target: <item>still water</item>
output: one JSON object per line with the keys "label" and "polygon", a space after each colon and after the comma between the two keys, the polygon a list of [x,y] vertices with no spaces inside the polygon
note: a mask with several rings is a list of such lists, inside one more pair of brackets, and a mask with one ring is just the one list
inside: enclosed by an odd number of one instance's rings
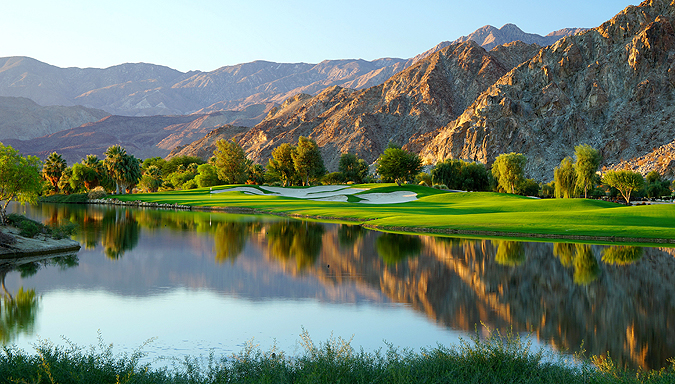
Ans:
{"label": "still water", "polygon": [[36,341],[47,339],[60,345],[68,341],[84,346],[97,344],[99,335],[118,352],[130,352],[152,339],[143,349],[152,358],[236,354],[250,341],[267,351],[274,345],[290,354],[299,352],[300,335],[305,329],[315,342],[324,342],[332,336],[352,339],[352,346],[370,351],[390,345],[410,349],[455,344],[484,326],[532,334],[537,342],[560,350],[578,351],[582,344],[588,354],[610,354],[613,359],[633,367],[660,368],[675,354],[675,255],[674,249],[466,239],[385,234],[349,225],[321,223],[266,216],[71,205],[44,204],[36,207],[13,206],[9,209],[48,224],[74,222],[81,228],[74,238],[83,245],[79,253],[0,268],[7,300],[0,315],[0,338],[30,351]]}

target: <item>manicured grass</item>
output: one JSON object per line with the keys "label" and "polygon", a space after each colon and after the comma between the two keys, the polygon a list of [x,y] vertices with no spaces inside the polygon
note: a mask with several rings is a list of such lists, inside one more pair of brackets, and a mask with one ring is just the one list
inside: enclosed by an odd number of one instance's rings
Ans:
{"label": "manicured grass", "polygon": [[[492,231],[511,233],[574,236],[668,239],[675,239],[675,205],[670,204],[629,207],[604,201],[584,199],[535,199],[515,195],[486,192],[452,193],[415,185],[369,184],[351,186],[357,188],[372,188],[350,198],[348,202],[319,202],[301,199],[268,195],[256,196],[238,192],[209,194],[209,189],[115,196],[121,200],[131,201],[136,200],[161,203],[175,203],[205,207],[245,207],[276,214],[286,214],[350,220],[383,230],[400,231],[426,230],[447,231],[453,230]],[[367,193],[386,193],[403,190],[417,192],[418,200],[406,203],[378,205],[358,203],[357,198]],[[212,189],[222,189],[228,186],[223,186]]]}
{"label": "manicured grass", "polygon": [[305,351],[297,356],[289,356],[278,350],[263,351],[249,343],[238,355],[218,358],[211,356],[205,364],[194,358],[187,357],[170,368],[153,369],[149,364],[140,362],[144,355],[142,349],[130,355],[113,355],[112,344],[107,345],[101,340],[98,346],[86,349],[71,344],[63,348],[44,341],[36,346],[34,355],[12,347],[4,347],[0,355],[0,383],[100,383],[205,383],[459,383],[672,383],[675,379],[675,365],[656,371],[632,371],[616,367],[610,359],[590,358],[594,365],[582,357],[573,364],[554,352],[533,349],[528,341],[510,333],[504,335],[490,330],[484,340],[476,336],[450,347],[440,346],[422,349],[418,352],[390,347],[386,350],[370,353],[355,350],[348,340],[332,338],[316,345],[304,331],[300,343]]}

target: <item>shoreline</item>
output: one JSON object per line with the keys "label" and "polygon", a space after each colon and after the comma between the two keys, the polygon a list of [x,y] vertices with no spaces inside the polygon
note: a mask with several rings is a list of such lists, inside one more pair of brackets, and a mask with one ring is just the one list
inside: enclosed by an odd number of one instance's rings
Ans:
{"label": "shoreline", "polygon": [[359,223],[365,228],[385,232],[399,232],[411,234],[444,235],[464,235],[482,237],[512,238],[584,241],[608,243],[670,244],[675,244],[675,239],[613,236],[573,235],[518,232],[445,228],[437,228],[402,226],[390,226],[370,225],[367,220],[353,218],[283,213],[245,207],[229,207],[197,206],[148,202],[138,200],[130,201],[124,201],[113,198],[92,200],[79,204],[130,206],[141,208],[164,209],[230,213],[239,214],[265,214],[283,217],[324,221],[335,221]]}
{"label": "shoreline", "polygon": [[19,228],[8,226],[0,226],[0,232],[7,233],[15,237],[17,243],[10,245],[0,246],[0,259],[10,259],[44,255],[64,254],[78,252],[81,248],[81,244],[77,241],[66,238],[57,240],[43,235],[39,235],[35,238],[27,238],[19,235]]}

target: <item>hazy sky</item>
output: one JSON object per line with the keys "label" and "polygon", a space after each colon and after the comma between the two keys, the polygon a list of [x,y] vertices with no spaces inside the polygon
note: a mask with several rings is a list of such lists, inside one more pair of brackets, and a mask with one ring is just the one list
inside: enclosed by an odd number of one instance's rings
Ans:
{"label": "hazy sky", "polygon": [[596,27],[629,5],[639,3],[628,0],[593,0],[539,1],[517,0],[431,1],[427,0],[391,1],[350,0],[332,1],[305,0],[267,1],[243,0],[234,1],[220,0],[132,0],[3,0],[0,16],[0,57],[27,56],[61,67],[107,67],[127,62],[142,62],[165,65],[182,71],[195,70],[209,71],[222,66],[258,60],[317,63],[325,59],[361,58],[368,60],[384,57],[409,58],[447,40],[453,40],[487,24],[498,27],[513,22],[526,32],[544,34],[566,27]]}

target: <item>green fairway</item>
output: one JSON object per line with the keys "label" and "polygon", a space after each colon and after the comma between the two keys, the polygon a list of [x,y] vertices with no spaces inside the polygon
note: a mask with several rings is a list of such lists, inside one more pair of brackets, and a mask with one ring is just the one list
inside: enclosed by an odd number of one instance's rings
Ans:
{"label": "green fairway", "polygon": [[[485,192],[454,193],[420,186],[406,185],[399,187],[394,184],[351,185],[350,188],[370,188],[349,196],[347,202],[318,201],[275,195],[256,186],[225,186],[213,187],[213,191],[236,187],[257,188],[263,195],[254,195],[239,191],[235,192],[210,193],[208,188],[180,191],[114,196],[122,201],[138,201],[187,205],[198,207],[248,208],[268,213],[330,219],[346,220],[382,230],[412,232],[429,232],[455,234],[468,234],[519,237],[535,236],[587,240],[610,241],[614,240],[638,242],[659,239],[675,240],[675,205],[669,204],[637,206],[631,207],[597,200],[579,199],[536,199],[515,195]],[[417,201],[393,204],[363,204],[367,194],[397,193],[408,190],[417,194]]]}

